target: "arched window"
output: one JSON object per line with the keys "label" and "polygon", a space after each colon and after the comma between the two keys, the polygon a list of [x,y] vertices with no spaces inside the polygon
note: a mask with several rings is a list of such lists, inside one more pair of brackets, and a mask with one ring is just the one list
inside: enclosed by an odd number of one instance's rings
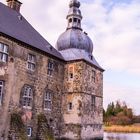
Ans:
{"label": "arched window", "polygon": [[70,18],[69,21],[70,24],[72,22],[72,18]]}
{"label": "arched window", "polygon": [[31,109],[32,108],[33,96],[33,91],[31,87],[29,86],[25,86],[23,90],[22,99],[22,104],[23,108]]}
{"label": "arched window", "polygon": [[52,108],[52,91],[48,90],[47,89],[44,95],[44,110],[51,110]]}

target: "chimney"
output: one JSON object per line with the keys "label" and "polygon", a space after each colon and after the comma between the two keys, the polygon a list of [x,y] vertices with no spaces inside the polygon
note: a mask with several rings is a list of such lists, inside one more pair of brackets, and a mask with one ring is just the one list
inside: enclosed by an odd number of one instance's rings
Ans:
{"label": "chimney", "polygon": [[16,0],[7,0],[7,6],[18,12],[20,12],[20,8],[22,3],[20,1]]}

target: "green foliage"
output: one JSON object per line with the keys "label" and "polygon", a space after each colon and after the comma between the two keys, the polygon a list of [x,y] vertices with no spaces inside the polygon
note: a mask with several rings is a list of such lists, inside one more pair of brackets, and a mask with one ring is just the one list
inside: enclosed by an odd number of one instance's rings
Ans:
{"label": "green foliage", "polygon": [[46,140],[54,140],[54,137],[52,129],[49,127],[47,119],[45,115],[43,114],[39,114],[37,120],[38,118],[38,125],[37,123],[38,129],[37,128],[38,132],[37,130],[38,134],[37,135],[38,139],[41,137],[45,138],[43,139]]}
{"label": "green foliage", "polygon": [[[13,131],[11,132],[17,135],[18,138],[19,136],[19,140],[27,140],[26,131],[25,125],[24,124],[21,118],[21,116],[19,112],[15,112],[11,114],[10,129]],[[14,134],[11,134],[11,138],[12,136]]]}
{"label": "green foliage", "polygon": [[127,125],[132,123],[133,113],[132,109],[127,107],[126,103],[124,102],[122,103],[118,101],[117,100],[116,104],[113,102],[109,104],[106,111],[104,109],[104,121],[106,125],[112,124],[121,125]]}

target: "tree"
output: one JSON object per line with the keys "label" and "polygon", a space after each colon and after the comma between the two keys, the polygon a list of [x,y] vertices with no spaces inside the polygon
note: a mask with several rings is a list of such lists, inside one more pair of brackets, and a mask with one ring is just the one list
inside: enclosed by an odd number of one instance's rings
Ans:
{"label": "tree", "polygon": [[133,110],[130,108],[128,108],[127,104],[124,102],[117,101],[116,104],[113,102],[112,102],[109,104],[108,105],[107,110],[103,112],[104,114],[103,113],[104,118],[104,122],[106,122],[106,124],[111,124],[124,125],[131,124],[133,121],[133,115],[134,117]]}

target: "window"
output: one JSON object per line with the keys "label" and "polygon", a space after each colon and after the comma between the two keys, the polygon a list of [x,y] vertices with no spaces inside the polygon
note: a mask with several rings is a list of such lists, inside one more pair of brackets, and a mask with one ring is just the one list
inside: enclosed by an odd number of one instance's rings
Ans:
{"label": "window", "polygon": [[93,56],[91,54],[90,59],[93,60]]}
{"label": "window", "polygon": [[69,21],[70,24],[72,22],[72,18],[70,18]]}
{"label": "window", "polygon": [[74,18],[74,22],[77,22],[77,18]]}
{"label": "window", "polygon": [[96,103],[96,98],[93,94],[91,97],[91,108],[94,109],[95,109]]}
{"label": "window", "polygon": [[28,54],[28,66],[27,66],[29,70],[34,71],[35,69],[35,56],[31,54]]}
{"label": "window", "polygon": [[3,81],[0,81],[0,107],[2,105],[3,95],[3,88],[4,84],[3,86]]}
{"label": "window", "polygon": [[69,80],[73,80],[74,76],[74,70],[73,66],[70,66],[68,72],[69,70],[68,75]]}
{"label": "window", "polygon": [[8,60],[8,46],[4,44],[0,43],[0,62],[7,62]]}
{"label": "window", "polygon": [[49,60],[48,63],[48,70],[47,74],[51,76],[52,76],[54,68],[54,66],[53,62]]}
{"label": "window", "polygon": [[69,102],[68,105],[68,111],[71,111],[72,109],[72,102]]}
{"label": "window", "polygon": [[96,71],[94,70],[92,70],[92,81],[95,82],[96,82]]}
{"label": "window", "polygon": [[51,110],[52,108],[52,92],[48,90],[47,90],[44,97],[44,109],[47,110]]}
{"label": "window", "polygon": [[29,86],[25,86],[24,88],[22,100],[22,104],[24,108],[32,109],[30,108],[32,108],[33,94],[32,88]]}
{"label": "window", "polygon": [[73,79],[73,73],[70,73],[70,79]]}
{"label": "window", "polygon": [[80,20],[79,18],[78,21],[79,25],[81,21]]}
{"label": "window", "polygon": [[27,129],[27,136],[30,137],[32,136],[32,128],[28,126]]}

